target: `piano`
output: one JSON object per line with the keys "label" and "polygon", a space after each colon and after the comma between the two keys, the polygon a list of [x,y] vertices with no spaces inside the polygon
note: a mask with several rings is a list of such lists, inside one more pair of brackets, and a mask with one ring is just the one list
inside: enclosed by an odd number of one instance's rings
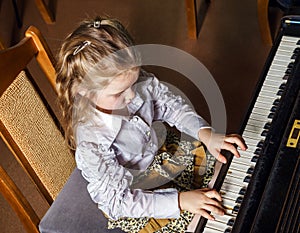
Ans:
{"label": "piano", "polygon": [[240,151],[241,158],[234,157],[229,152],[224,151],[229,162],[222,166],[214,186],[222,194],[223,203],[227,213],[223,216],[215,216],[215,222],[201,217],[194,232],[199,233],[218,233],[222,232],[229,233],[273,233],[277,232],[284,233],[300,233],[300,227],[300,145],[300,35],[300,16],[287,16],[282,19],[280,30],[266,62],[247,114],[239,132],[245,140],[248,147],[248,151]]}

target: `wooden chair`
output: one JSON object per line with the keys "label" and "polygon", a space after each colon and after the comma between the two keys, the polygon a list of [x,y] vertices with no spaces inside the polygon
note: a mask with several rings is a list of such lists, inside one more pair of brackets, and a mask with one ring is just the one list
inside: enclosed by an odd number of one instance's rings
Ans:
{"label": "wooden chair", "polygon": [[258,20],[260,32],[261,37],[264,44],[268,45],[272,45],[273,43],[273,38],[271,34],[270,26],[269,21],[269,13],[268,15],[269,9],[269,0],[257,0],[257,8]]}
{"label": "wooden chair", "polygon": [[[0,136],[13,155],[32,180],[41,194],[50,205],[60,192],[75,167],[74,155],[65,144],[60,124],[42,92],[35,81],[37,77],[33,77],[28,68],[28,64],[35,59],[43,72],[44,77],[40,77],[43,83],[50,83],[50,88],[55,86],[55,79],[54,60],[49,49],[39,31],[35,27],[30,27],[26,32],[25,37],[17,45],[0,51],[0,68],[1,72],[0,81]],[[25,228],[29,232],[39,232],[38,227],[40,220],[28,201],[5,171],[0,164],[0,190],[2,194],[6,199],[19,217]]]}
{"label": "wooden chair", "polygon": [[[40,219],[22,193],[0,164],[0,191],[19,217],[28,233],[37,232],[46,233],[53,232],[76,233],[88,232],[111,233],[120,233],[122,230],[107,230],[107,220],[97,206],[91,199],[86,187],[87,183],[75,165],[74,157],[65,144],[60,125],[52,110],[47,102],[46,97],[42,95],[42,91],[50,92],[50,90],[40,90],[36,82],[37,78],[41,79],[43,84],[48,83],[51,90],[55,87],[55,73],[54,66],[55,62],[45,41],[38,30],[32,26],[25,32],[25,38],[16,45],[8,49],[0,50],[0,67],[1,71],[0,82],[0,135],[2,139],[35,184],[38,189],[50,206],[46,214]],[[45,76],[41,77],[32,77],[27,66],[32,60],[36,60]]]}
{"label": "wooden chair", "polygon": [[[198,34],[203,23],[210,0],[206,0],[199,2],[201,3],[199,7],[197,5],[197,0],[185,0],[185,6],[186,16],[187,22],[188,36],[191,39],[197,39],[198,35]],[[197,9],[200,8],[200,10]]]}
{"label": "wooden chair", "polygon": [[46,4],[44,0],[35,0],[35,3],[44,20],[47,24],[51,24],[55,23],[55,19],[54,14],[51,10],[49,6],[49,5]]}
{"label": "wooden chair", "polygon": [[[35,4],[41,15],[46,24],[54,24],[55,22],[55,17],[53,12],[50,8],[54,8],[54,0],[49,0],[47,5],[44,0],[34,0],[35,2]],[[19,11],[18,2],[17,0],[12,0],[12,2],[15,14],[18,27],[21,28],[23,24]]]}

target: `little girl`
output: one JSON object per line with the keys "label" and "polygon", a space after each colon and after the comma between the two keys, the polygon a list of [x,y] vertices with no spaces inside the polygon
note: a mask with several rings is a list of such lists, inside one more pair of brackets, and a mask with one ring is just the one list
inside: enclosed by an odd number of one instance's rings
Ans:
{"label": "little girl", "polygon": [[170,145],[176,145],[176,152],[172,154],[160,149],[158,135],[152,126],[155,121],[161,121],[204,143],[209,152],[222,163],[226,162],[225,158],[220,152],[221,148],[231,151],[235,156],[240,157],[234,143],[243,150],[247,149],[242,138],[237,135],[231,135],[225,136],[215,133],[207,123],[185,103],[180,96],[176,96],[152,74],[148,73],[141,69],[140,54],[133,48],[133,41],[122,24],[116,20],[98,17],[94,20],[82,22],[77,29],[66,38],[59,53],[57,68],[57,88],[59,96],[59,100],[66,123],[66,138],[69,144],[75,151],[75,156],[78,168],[82,171],[82,175],[89,183],[87,187],[91,197],[109,220],[109,228],[120,227],[127,232],[140,232],[153,219],[169,219],[155,229],[143,232],[183,232],[194,214],[198,214],[208,219],[214,219],[213,214],[224,214],[220,194],[214,190],[206,188],[191,190],[193,163],[189,151],[193,149],[189,143],[184,144],[174,136],[167,136],[165,147],[170,149]]}

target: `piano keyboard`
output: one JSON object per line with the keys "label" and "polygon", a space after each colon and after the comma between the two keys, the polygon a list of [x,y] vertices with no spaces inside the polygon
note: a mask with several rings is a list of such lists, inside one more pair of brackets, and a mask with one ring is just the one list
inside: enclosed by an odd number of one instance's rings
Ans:
{"label": "piano keyboard", "polygon": [[277,107],[285,87],[286,81],[296,56],[300,49],[300,37],[282,36],[278,48],[272,61],[265,79],[249,117],[242,135],[248,147],[248,151],[240,151],[241,157],[239,158],[233,157],[223,183],[220,190],[223,198],[223,204],[226,209],[226,214],[222,216],[215,215],[215,221],[208,220],[203,231],[205,233],[211,233],[230,232],[234,223],[253,171],[258,157],[269,128],[272,122],[272,118]]}

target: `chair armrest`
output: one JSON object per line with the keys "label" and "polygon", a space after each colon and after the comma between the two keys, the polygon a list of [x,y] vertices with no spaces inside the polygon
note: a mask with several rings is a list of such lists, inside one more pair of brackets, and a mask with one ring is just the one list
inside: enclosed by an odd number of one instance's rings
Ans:
{"label": "chair armrest", "polygon": [[120,233],[124,231],[118,229],[112,230],[107,230],[107,220],[97,206],[91,199],[89,194],[86,189],[87,181],[82,176],[79,170],[76,167],[62,190],[42,219],[39,225],[39,229],[41,233],[52,233],[56,232],[65,233],[80,233],[84,232],[95,233]]}

